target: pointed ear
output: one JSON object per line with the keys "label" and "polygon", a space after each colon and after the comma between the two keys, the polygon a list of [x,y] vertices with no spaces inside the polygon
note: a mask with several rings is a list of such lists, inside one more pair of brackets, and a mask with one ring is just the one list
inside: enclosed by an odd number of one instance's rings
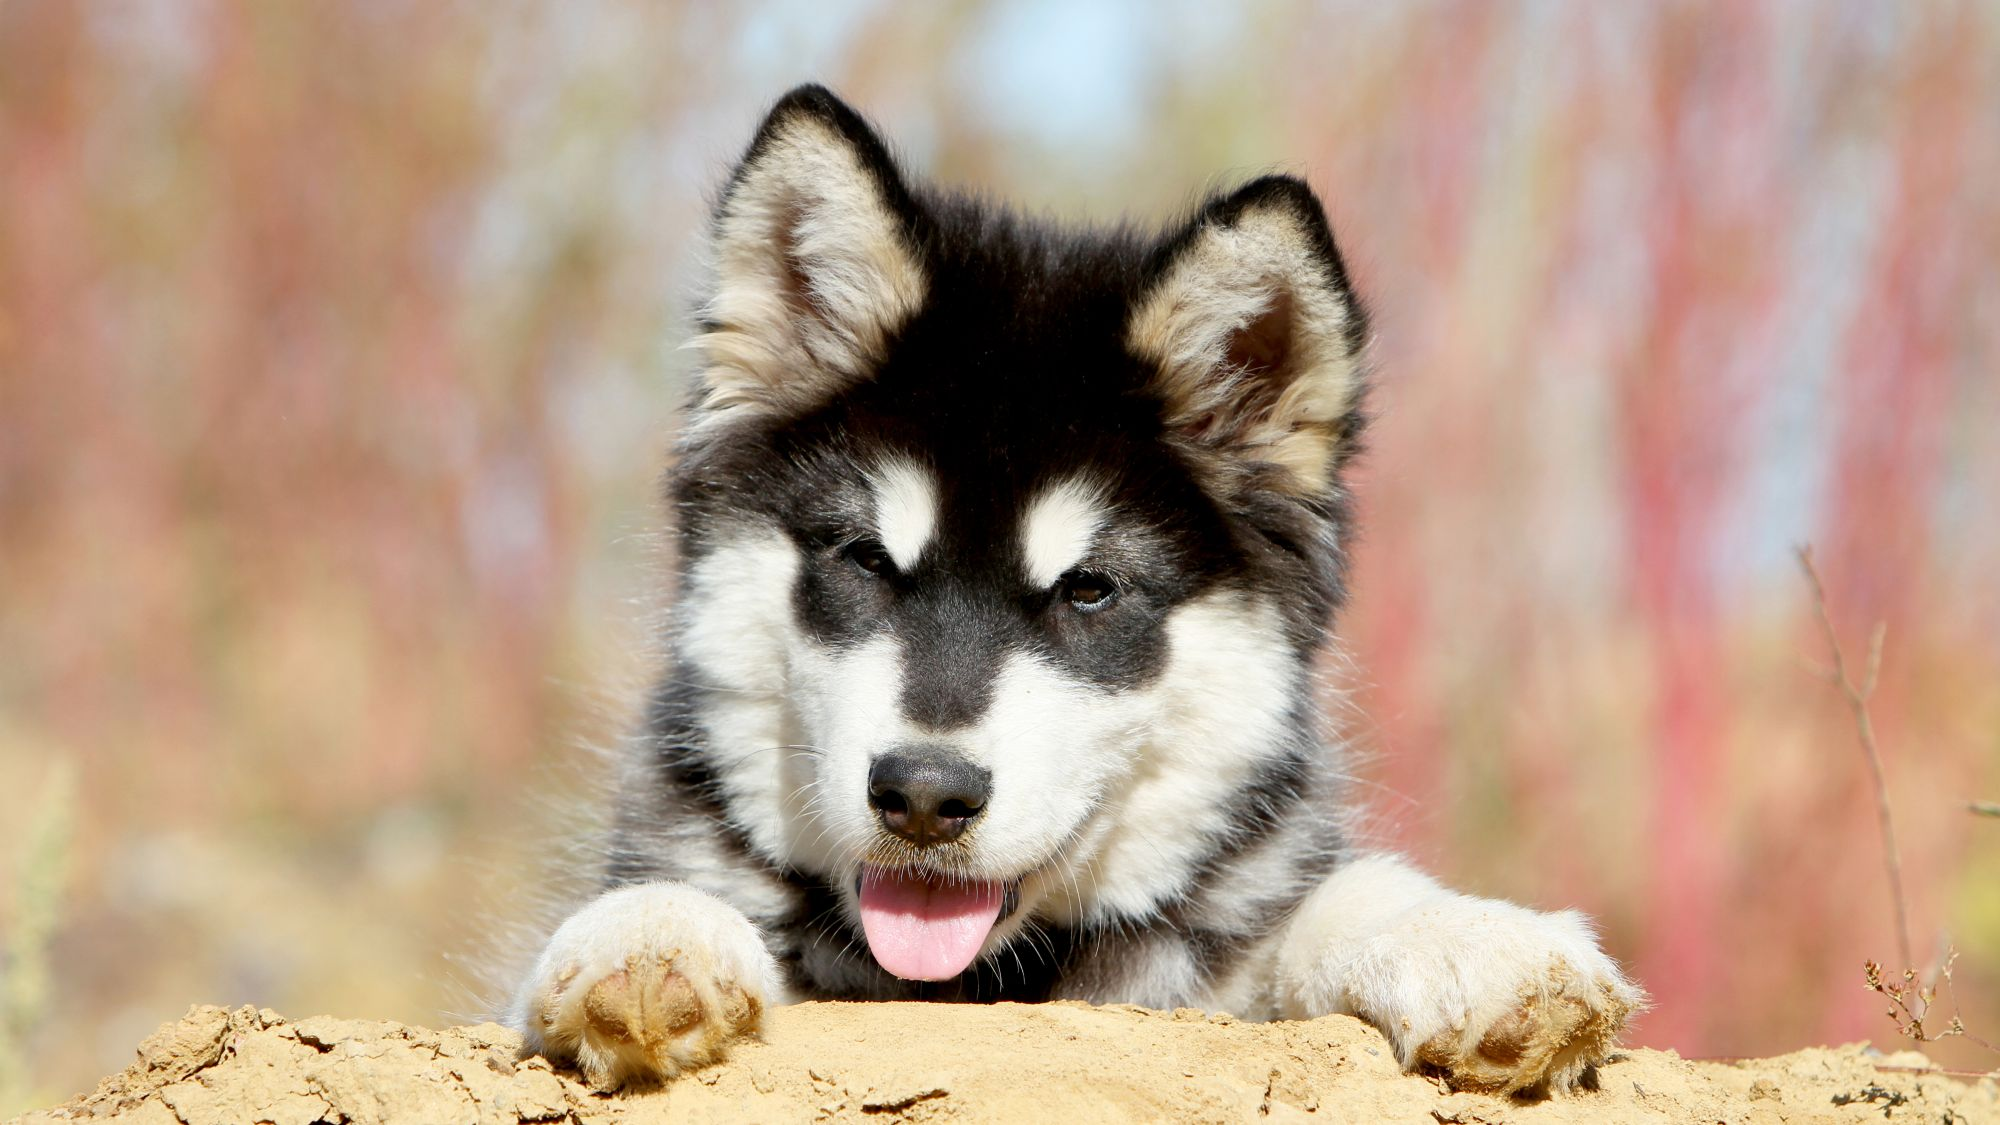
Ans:
{"label": "pointed ear", "polygon": [[773,107],[726,188],[714,214],[712,289],[703,309],[703,333],[691,344],[704,354],[696,400],[697,424],[745,414],[788,416],[810,409],[863,377],[926,296],[926,279],[912,237],[920,212],[883,142],[855,111],[821,86],[801,86]]}
{"label": "pointed ear", "polygon": [[1152,281],[1133,309],[1126,338],[1130,351],[1157,368],[1152,389],[1162,398],[1169,430],[1228,467],[1267,465],[1279,470],[1273,480],[1282,490],[1308,496],[1331,489],[1340,462],[1358,436],[1365,315],[1354,296],[1320,203],[1305,183],[1293,177],[1271,175],[1205,204],[1187,228],[1161,248]]}

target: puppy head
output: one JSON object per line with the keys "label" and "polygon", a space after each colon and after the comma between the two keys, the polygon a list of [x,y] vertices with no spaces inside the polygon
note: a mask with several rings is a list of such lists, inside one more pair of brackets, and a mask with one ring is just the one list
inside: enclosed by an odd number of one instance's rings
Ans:
{"label": "puppy head", "polygon": [[987,916],[978,941],[941,951],[941,928],[868,932],[879,959],[903,975],[947,975],[958,957],[995,949],[1033,908],[1082,917],[1154,910],[1190,880],[1196,861],[1258,818],[1239,796],[1309,752],[1306,670],[1340,599],[1348,512],[1341,474],[1360,433],[1362,317],[1318,201],[1300,180],[1272,176],[1210,200],[1165,235],[1059,229],[913,186],[871,128],[827,91],[804,87],[773,109],[721,197],[690,423],[675,481],[685,572],[676,649],[729,817],[768,859],[848,887],[863,919],[922,914],[911,902]]}

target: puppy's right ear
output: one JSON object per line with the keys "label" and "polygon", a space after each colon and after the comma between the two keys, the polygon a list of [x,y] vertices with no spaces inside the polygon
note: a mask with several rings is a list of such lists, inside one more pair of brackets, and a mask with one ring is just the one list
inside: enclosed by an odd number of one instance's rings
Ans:
{"label": "puppy's right ear", "polygon": [[1161,398],[1169,431],[1207,464],[1237,469],[1267,468],[1259,478],[1292,495],[1317,496],[1337,487],[1338,470],[1358,440],[1363,382],[1360,354],[1366,323],[1319,199],[1305,182],[1290,176],[1267,176],[1207,202],[1184,230],[1161,247],[1156,279],[1132,312],[1127,346],[1157,369],[1152,388]]}
{"label": "puppy's right ear", "polygon": [[696,400],[698,426],[743,416],[793,416],[811,409],[864,377],[882,357],[888,342],[924,301],[928,283],[912,237],[920,212],[884,143],[858,114],[823,87],[808,84],[791,91],[771,110],[726,188],[713,217],[713,287],[702,311],[703,333],[691,344],[704,354]]}

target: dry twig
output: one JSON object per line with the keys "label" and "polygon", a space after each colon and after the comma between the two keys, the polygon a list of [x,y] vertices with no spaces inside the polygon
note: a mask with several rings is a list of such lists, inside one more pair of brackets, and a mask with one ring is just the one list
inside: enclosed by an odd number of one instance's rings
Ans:
{"label": "dry twig", "polygon": [[1990,1051],[2000,1051],[2000,1047],[1968,1031],[1963,1022],[1955,989],[1954,968],[1958,953],[1949,948],[1938,972],[1950,1001],[1953,1014],[1942,1032],[1931,1032],[1924,1023],[1937,999],[1937,985],[1925,986],[1917,981],[1915,970],[1905,969],[1900,981],[1889,979],[1876,961],[1865,961],[1865,982],[1867,987],[1888,999],[1891,1005],[1886,1014],[1895,1022],[1900,1033],[1919,1043],[1954,1036],[1962,1037]]}
{"label": "dry twig", "polygon": [[1863,682],[1855,684],[1849,674],[1846,660],[1828,611],[1823,583],[1814,565],[1810,545],[1796,550],[1800,565],[1810,585],[1814,610],[1828,643],[1833,666],[1819,673],[1839,691],[1852,713],[1861,746],[1871,770],[1886,867],[1895,914],[1901,964],[1914,966],[1906,900],[1903,887],[1899,850],[1895,834],[1885,773],[1867,703],[1877,686],[1886,626],[1878,622],[1871,635]]}
{"label": "dry twig", "polygon": [[[1873,630],[1861,684],[1853,682],[1827,607],[1824,586],[1812,560],[1810,545],[1798,548],[1798,559],[1811,588],[1814,611],[1831,651],[1832,667],[1809,666],[1811,671],[1837,688],[1853,715],[1858,739],[1871,770],[1888,877],[1896,920],[1899,949],[1904,967],[1899,980],[1884,973],[1881,965],[1873,960],[1865,962],[1865,985],[1891,1002],[1886,1014],[1895,1022],[1900,1033],[1919,1043],[1959,1035],[1992,1051],[2000,1048],[1967,1031],[1960,1017],[1953,971],[1958,952],[1947,944],[1936,978],[1927,986],[1919,980],[1912,952],[1907,907],[1902,883],[1900,857],[1892,819],[1886,777],[1868,706],[1878,682],[1886,627],[1879,622]],[[1943,1031],[1932,1032],[1924,1023],[1938,997],[1937,980],[1942,981],[1954,1013]],[[1969,807],[1975,814],[2000,816],[2000,805],[1973,801]]]}

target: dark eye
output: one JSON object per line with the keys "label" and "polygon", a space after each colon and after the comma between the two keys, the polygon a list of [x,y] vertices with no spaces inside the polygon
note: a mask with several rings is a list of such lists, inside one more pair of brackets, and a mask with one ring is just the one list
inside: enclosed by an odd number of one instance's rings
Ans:
{"label": "dark eye", "polygon": [[895,564],[884,546],[877,540],[863,537],[848,545],[843,552],[844,556],[855,565],[871,575],[883,576],[895,573]]}
{"label": "dark eye", "polygon": [[1116,600],[1118,592],[1113,582],[1106,576],[1086,571],[1072,571],[1059,581],[1058,594],[1074,609],[1080,612],[1097,612],[1107,607]]}

